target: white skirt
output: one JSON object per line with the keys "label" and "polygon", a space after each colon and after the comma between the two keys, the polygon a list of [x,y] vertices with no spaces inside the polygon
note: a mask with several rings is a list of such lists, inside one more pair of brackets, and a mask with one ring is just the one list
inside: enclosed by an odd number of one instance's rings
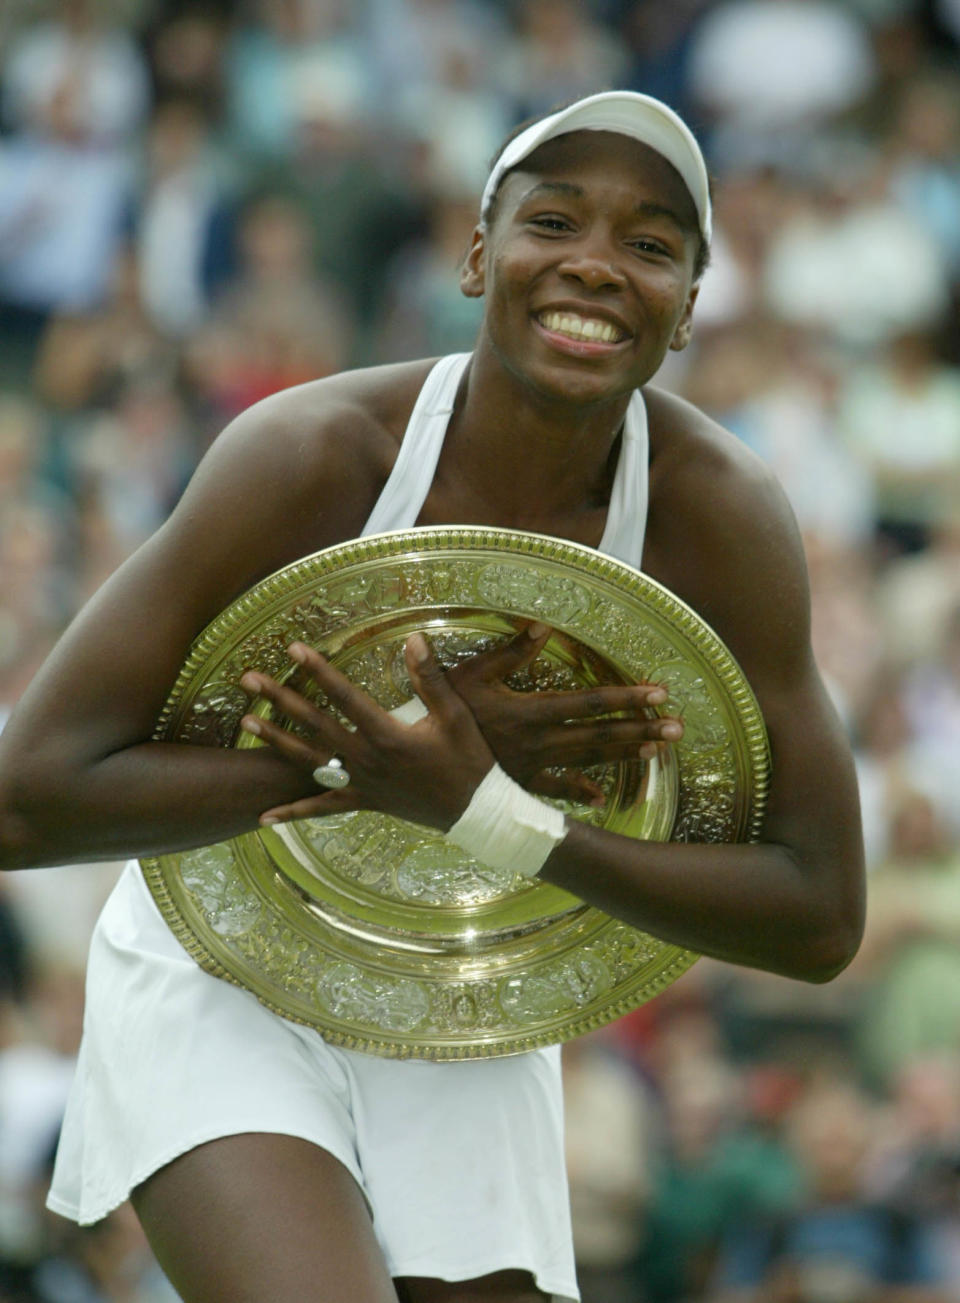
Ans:
{"label": "white skirt", "polygon": [[88,970],[84,1036],[60,1141],[48,1207],[84,1225],[102,1219],[156,1170],[195,1146],[235,1133],[266,1132],[302,1137],[330,1152],[351,1172],[366,1196],[390,1275],[463,1280],[510,1268],[530,1271],[542,1291],[571,1301],[577,1297],[564,1158],[560,1056],[557,1048],[497,1059],[447,1063],[389,1060],[329,1046],[317,1032],[273,1015],[247,992],[203,972],[181,947],[159,914],[135,862],[130,863],[107,903],[93,935]]}

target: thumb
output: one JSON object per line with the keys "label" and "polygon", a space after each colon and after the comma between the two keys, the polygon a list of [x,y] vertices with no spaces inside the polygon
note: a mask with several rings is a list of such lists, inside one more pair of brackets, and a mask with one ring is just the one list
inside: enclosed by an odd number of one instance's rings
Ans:
{"label": "thumb", "polygon": [[470,670],[486,683],[502,681],[511,674],[524,668],[536,659],[546,644],[552,632],[550,627],[536,621],[489,651],[481,654],[457,667],[460,670]]}
{"label": "thumb", "polygon": [[421,632],[409,635],[405,645],[405,659],[412,686],[431,714],[449,716],[469,709],[448,681],[445,673],[438,663],[426,638]]}
{"label": "thumb", "polygon": [[564,770],[560,773],[553,773],[545,770],[534,776],[527,785],[529,791],[538,795],[555,797],[602,809],[606,804],[606,799],[603,789],[595,782],[579,771],[573,770]]}

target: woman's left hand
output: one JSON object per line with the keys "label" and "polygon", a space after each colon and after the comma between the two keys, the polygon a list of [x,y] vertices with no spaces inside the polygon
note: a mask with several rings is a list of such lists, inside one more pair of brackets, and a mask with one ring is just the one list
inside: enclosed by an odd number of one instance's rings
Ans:
{"label": "woman's left hand", "polygon": [[257,715],[244,715],[240,726],[310,773],[337,756],[350,779],[347,785],[268,810],[259,817],[262,824],[368,808],[445,831],[459,818],[479,783],[494,764],[494,757],[466,703],[447,681],[422,633],[410,636],[404,649],[411,685],[430,713],[411,726],[398,721],[303,642],[292,644],[288,652],[353,728],[344,727],[331,713],[315,705],[296,690],[258,672],[249,671],[240,682],[246,691],[266,698],[282,714],[311,731],[309,740]]}

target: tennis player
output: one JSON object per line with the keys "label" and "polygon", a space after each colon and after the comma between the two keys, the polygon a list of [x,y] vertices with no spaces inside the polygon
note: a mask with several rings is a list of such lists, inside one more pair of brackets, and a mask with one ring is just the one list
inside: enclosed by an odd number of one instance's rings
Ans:
{"label": "tennis player", "polygon": [[[686,125],[662,103],[630,92],[609,92],[580,101],[526,127],[508,143],[492,169],[461,279],[464,294],[484,298],[484,316],[473,353],[341,374],[270,397],[240,416],[215,442],[168,522],[113,576],[78,617],[14,712],[0,742],[0,866],[10,868],[169,852],[219,841],[275,820],[369,807],[432,826],[481,859],[542,878],[663,939],[719,958],[818,983],[834,976],[853,956],[861,934],[864,887],[858,804],[849,748],[813,663],[803,549],[782,492],[762,464],[700,411],[650,384],[668,350],[686,346],[711,234],[710,194],[702,154]],[[201,972],[164,925],[133,861],[107,904],[91,946],[85,1040],[60,1145],[50,1207],[81,1222],[95,1221],[130,1196],[162,1265],[186,1303],[516,1303],[577,1296],[563,1167],[559,1051],[461,1063],[398,1062],[340,1050],[263,1008],[251,994]],[[641,568],[697,610],[731,648],[757,695],[769,733],[774,777],[761,842],[749,845],[652,844],[566,820],[536,794],[553,789],[544,769],[585,764],[652,752],[682,736],[682,719],[646,717],[666,696],[658,685],[604,688],[559,697],[512,694],[503,678],[536,656],[548,632],[536,626],[446,677],[419,635],[406,648],[421,715],[389,716],[303,643],[289,651],[353,725],[347,729],[265,675],[249,672],[243,685],[303,724],[295,737],[250,714],[244,722],[267,746],[224,750],[150,741],[155,721],[194,638],[231,600],[276,568],[344,540],[393,528],[444,523],[513,527],[575,540]]]}

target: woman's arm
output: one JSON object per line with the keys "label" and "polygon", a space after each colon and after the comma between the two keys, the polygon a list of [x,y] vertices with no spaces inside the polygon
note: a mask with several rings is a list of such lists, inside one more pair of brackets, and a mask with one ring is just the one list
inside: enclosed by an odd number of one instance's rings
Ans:
{"label": "woman's arm", "polygon": [[278,396],[246,412],[215,442],[169,521],[106,584],[78,616],[15,709],[0,738],[0,868],[30,867],[168,850],[215,841],[253,827],[264,805],[305,794],[310,780],[278,755],[153,743],[150,739],[162,706],[195,637],[231,600],[265,575],[302,556],[355,534],[376,496],[390,455],[381,434],[359,408],[318,385]]}

